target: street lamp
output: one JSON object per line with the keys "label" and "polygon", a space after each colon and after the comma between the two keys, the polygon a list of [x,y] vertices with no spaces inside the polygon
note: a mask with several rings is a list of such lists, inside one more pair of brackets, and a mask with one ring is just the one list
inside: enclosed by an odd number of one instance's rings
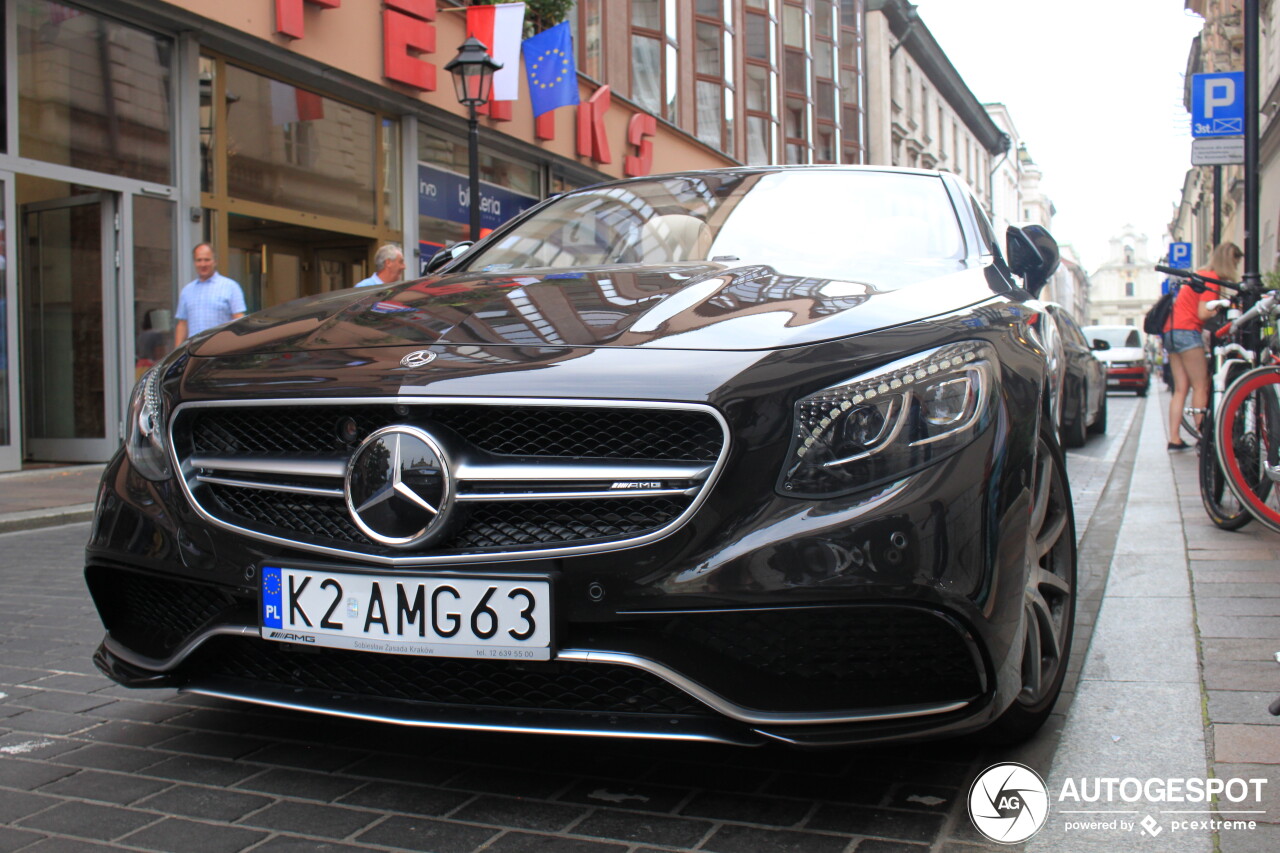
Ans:
{"label": "street lamp", "polygon": [[458,54],[443,68],[453,75],[456,95],[459,103],[469,109],[468,124],[470,238],[473,242],[478,240],[480,235],[480,205],[478,151],[478,129],[477,108],[490,100],[493,73],[504,67],[489,56],[485,45],[474,37],[468,37],[458,49]]}

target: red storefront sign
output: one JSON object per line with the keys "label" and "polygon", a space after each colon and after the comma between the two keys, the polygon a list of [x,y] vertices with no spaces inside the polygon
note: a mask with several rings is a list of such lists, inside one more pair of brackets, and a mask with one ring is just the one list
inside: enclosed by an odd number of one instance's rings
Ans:
{"label": "red storefront sign", "polygon": [[[383,0],[383,74],[386,79],[429,93],[437,89],[437,67],[424,56],[436,53],[437,0]],[[577,108],[577,152],[599,164],[613,163],[603,118],[611,106],[611,90],[606,84]],[[656,136],[656,119],[647,113],[635,113],[628,124],[627,143],[635,150],[624,159],[624,171],[629,177],[649,174],[653,158],[652,138]],[[305,11],[309,5],[320,11],[340,8],[342,0],[272,0],[275,7],[276,33],[297,41],[305,38]],[[553,113],[545,113],[535,120],[535,137],[544,141],[556,138]],[[511,102],[494,102],[480,111],[494,121],[510,121],[512,116]]]}

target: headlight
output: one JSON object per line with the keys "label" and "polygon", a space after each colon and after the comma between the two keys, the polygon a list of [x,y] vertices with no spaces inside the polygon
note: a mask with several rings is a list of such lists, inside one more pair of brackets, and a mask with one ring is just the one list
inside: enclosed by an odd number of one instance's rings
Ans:
{"label": "headlight", "polygon": [[147,371],[138,382],[133,391],[130,402],[125,446],[127,454],[135,469],[149,479],[157,481],[167,479],[171,473],[165,438],[163,405],[160,394],[161,368],[167,361]]}
{"label": "headlight", "polygon": [[995,353],[990,344],[968,340],[915,355],[805,397],[795,404],[793,439],[779,483],[781,493],[798,497],[834,497],[919,470],[970,443],[988,423],[996,384]]}

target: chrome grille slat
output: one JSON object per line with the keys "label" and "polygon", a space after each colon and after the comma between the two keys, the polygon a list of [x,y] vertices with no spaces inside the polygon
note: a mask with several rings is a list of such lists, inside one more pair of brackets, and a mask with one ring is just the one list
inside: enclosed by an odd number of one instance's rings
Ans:
{"label": "chrome grille slat", "polygon": [[[634,545],[667,535],[691,517],[720,470],[728,445],[728,431],[721,415],[706,405],[627,402],[414,398],[386,400],[249,401],[182,404],[175,412],[169,427],[183,485],[198,512],[210,522],[267,541],[322,553],[395,565],[527,558],[590,552]],[[368,539],[350,519],[343,485],[350,455],[367,435],[394,424],[416,425],[443,435],[449,446],[457,496],[456,529],[442,541],[418,551],[393,550]],[[356,424],[354,437],[338,425]],[[316,442],[315,453],[305,453],[308,440]],[[595,433],[612,429],[619,437]]]}

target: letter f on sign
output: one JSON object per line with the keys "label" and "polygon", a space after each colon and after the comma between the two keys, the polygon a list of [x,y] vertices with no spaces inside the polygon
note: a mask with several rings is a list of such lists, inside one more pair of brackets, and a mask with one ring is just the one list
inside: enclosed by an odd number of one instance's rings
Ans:
{"label": "letter f on sign", "polygon": [[1204,105],[1206,118],[1213,118],[1215,107],[1230,107],[1235,101],[1235,81],[1230,78],[1217,78],[1205,80]]}

